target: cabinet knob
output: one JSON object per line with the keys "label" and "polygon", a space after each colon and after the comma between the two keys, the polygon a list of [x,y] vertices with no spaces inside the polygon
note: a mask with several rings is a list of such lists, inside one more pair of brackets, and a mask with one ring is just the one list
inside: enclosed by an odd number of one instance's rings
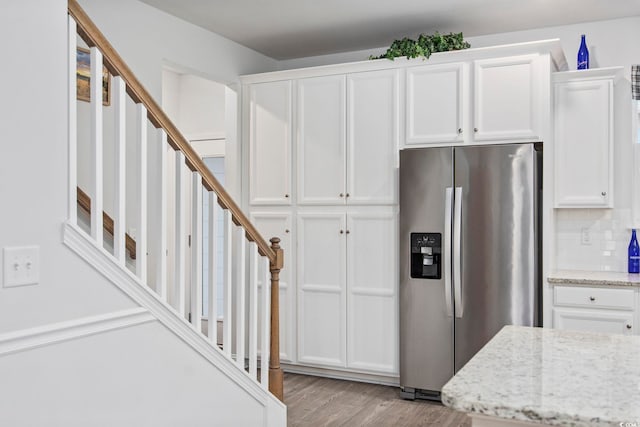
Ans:
{"label": "cabinet knob", "polygon": [[601,193],[602,196],[606,196],[608,194],[604,191],[602,192]]}
{"label": "cabinet knob", "polygon": [[350,197],[350,194],[349,193],[346,193],[345,197],[348,197],[346,198]]}
{"label": "cabinet knob", "polygon": [[346,230],[346,234],[350,234],[350,231],[348,230]]}
{"label": "cabinet knob", "polygon": [[474,127],[474,132],[477,133],[478,132],[478,128],[476,127]]}
{"label": "cabinet knob", "polygon": [[341,197],[344,197],[344,195],[345,194],[341,193],[340,192],[339,197],[343,198]]}
{"label": "cabinet knob", "polygon": [[595,297],[591,296],[589,297],[590,301],[593,301],[591,302],[595,301]]}
{"label": "cabinet knob", "polygon": [[289,194],[285,194],[285,198],[289,198]]}
{"label": "cabinet knob", "polygon": [[462,128],[458,128],[457,132],[458,134],[462,134],[463,131]]}
{"label": "cabinet knob", "polygon": [[289,233],[291,231],[289,229],[285,229],[285,233]]}
{"label": "cabinet knob", "polygon": [[632,329],[632,325],[628,324],[627,323],[626,327],[628,330]]}
{"label": "cabinet knob", "polygon": [[344,234],[344,230],[340,230],[340,234]]}

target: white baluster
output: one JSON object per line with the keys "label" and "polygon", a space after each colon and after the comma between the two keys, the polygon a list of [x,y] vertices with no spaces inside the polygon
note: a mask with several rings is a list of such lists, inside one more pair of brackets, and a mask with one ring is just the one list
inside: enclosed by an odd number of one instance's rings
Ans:
{"label": "white baluster", "polygon": [[236,364],[242,369],[244,369],[245,349],[245,338],[246,294],[245,290],[246,286],[246,246],[245,231],[242,226],[238,226],[236,230],[237,234],[238,250],[238,277],[236,282],[237,296],[236,304],[237,308],[236,345]]}
{"label": "white baluster", "polygon": [[112,103],[114,110],[114,129],[115,161],[114,206],[114,256],[123,267],[126,262],[126,240],[125,236],[126,230],[126,212],[125,208],[126,192],[126,82],[119,76],[114,76],[112,83]]}
{"label": "white baluster", "polygon": [[175,234],[175,266],[174,271],[175,275],[174,280],[174,301],[176,310],[184,317],[185,311],[185,282],[186,260],[186,245],[185,222],[185,195],[183,177],[183,168],[185,165],[185,155],[180,151],[176,151],[175,156],[176,162],[175,166],[176,176],[176,191]]}
{"label": "white baluster", "polygon": [[250,256],[250,265],[249,270],[250,274],[249,289],[249,373],[252,379],[257,380],[257,362],[258,338],[258,301],[257,297],[258,291],[259,257],[258,248],[256,242],[250,242],[249,246]]}
{"label": "white baluster", "polygon": [[102,85],[102,53],[95,47],[90,48],[91,74],[90,84],[91,148],[91,165],[93,172],[91,179],[90,189],[91,201],[91,235],[99,249],[103,247],[103,132]]}
{"label": "white baluster", "polygon": [[217,267],[217,236],[215,232],[216,228],[218,214],[217,195],[212,191],[208,191],[209,205],[208,219],[209,227],[209,247],[208,251],[209,255],[208,288],[208,299],[209,303],[208,308],[208,339],[215,345],[217,345]]}
{"label": "white baluster", "polygon": [[167,185],[166,168],[168,144],[167,141],[167,136],[164,130],[160,129],[158,131],[159,146],[157,163],[159,171],[159,196],[157,201],[156,214],[158,217],[158,224],[159,226],[157,266],[156,279],[156,291],[160,298],[165,301],[167,300],[167,214]]}
{"label": "white baluster", "polygon": [[192,200],[191,261],[191,322],[197,332],[201,332],[202,316],[202,208],[202,181],[201,176],[196,170],[192,174]]}
{"label": "white baluster", "polygon": [[147,284],[147,165],[148,161],[147,156],[147,111],[143,104],[136,104],[136,125],[137,155],[138,159],[137,176],[138,189],[137,193],[138,201],[138,208],[136,225],[137,229],[136,242],[136,274],[140,279],[143,284]]}
{"label": "white baluster", "polygon": [[232,326],[233,312],[232,308],[233,294],[232,295],[233,285],[232,263],[233,255],[233,247],[232,243],[233,237],[233,227],[232,212],[227,208],[224,212],[225,242],[225,251],[224,258],[225,266],[224,270],[225,280],[224,305],[223,336],[223,350],[226,355],[231,358],[232,352]]}
{"label": "white baluster", "polygon": [[77,224],[77,81],[77,40],[76,21],[70,16],[68,16],[68,108],[69,112],[68,117],[68,142],[69,146],[68,157],[68,187],[68,219],[71,224]]}
{"label": "white baluster", "polygon": [[265,256],[262,263],[261,275],[263,282],[261,300],[262,309],[261,328],[261,362],[260,367],[261,371],[260,378],[261,386],[267,391],[269,386],[268,379],[270,344],[270,267],[269,259]]}

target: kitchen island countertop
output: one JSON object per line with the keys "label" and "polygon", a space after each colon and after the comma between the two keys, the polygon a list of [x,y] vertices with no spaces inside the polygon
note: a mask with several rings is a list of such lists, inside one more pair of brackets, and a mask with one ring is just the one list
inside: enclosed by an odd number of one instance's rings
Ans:
{"label": "kitchen island countertop", "polygon": [[640,336],[630,336],[511,326],[506,326],[442,388],[442,401],[446,406],[469,413],[475,425],[525,425],[534,424],[556,426],[599,426],[640,425]]}

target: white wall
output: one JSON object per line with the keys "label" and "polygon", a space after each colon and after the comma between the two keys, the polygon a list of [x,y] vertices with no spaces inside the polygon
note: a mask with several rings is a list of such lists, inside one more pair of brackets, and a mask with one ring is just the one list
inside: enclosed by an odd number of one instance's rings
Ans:
{"label": "white wall", "polygon": [[176,72],[165,68],[163,72],[162,107],[183,134],[189,140],[206,140],[224,138],[225,134],[225,86],[215,82],[193,75]]}
{"label": "white wall", "polygon": [[[0,148],[0,247],[34,245],[40,246],[40,281],[38,285],[13,288],[0,287],[0,426],[85,426],[266,425],[265,416],[280,425],[286,424],[284,407],[271,411],[265,408],[273,406],[273,399],[267,398],[260,402],[236,385],[230,378],[161,324],[154,321],[129,326],[117,325],[106,332],[87,320],[101,314],[128,311],[138,306],[134,302],[62,243],[62,227],[67,218],[68,191],[67,68],[67,0],[0,1],[0,50],[6,55],[0,77],[0,133],[3,138]],[[96,329],[80,338],[65,336],[83,330],[75,326],[83,322]],[[53,342],[48,341],[61,326],[64,332]]]}
{"label": "white wall", "polygon": [[132,327],[122,328],[29,350],[0,356],[0,377],[4,383],[0,390],[0,425],[16,427],[47,426],[51,427],[120,426],[142,427],[209,426],[253,426],[266,425],[263,421],[267,411],[261,403],[243,391],[226,376],[156,321]]}
{"label": "white wall", "polygon": [[[40,285],[4,289],[0,284],[0,334],[21,329],[134,306],[132,302],[65,247],[62,243],[62,225],[67,217],[67,171],[66,33],[67,25],[66,0],[32,0],[28,2],[0,2],[0,50],[5,56],[0,79],[0,133],[3,139],[0,148],[0,247],[34,245],[40,246]],[[14,43],[19,33],[21,43]]]}

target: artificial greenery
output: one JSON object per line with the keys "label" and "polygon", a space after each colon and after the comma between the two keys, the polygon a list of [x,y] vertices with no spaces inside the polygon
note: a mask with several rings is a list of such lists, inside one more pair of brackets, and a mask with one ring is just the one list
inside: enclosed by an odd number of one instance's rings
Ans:
{"label": "artificial greenery", "polygon": [[428,58],[432,53],[456,50],[468,49],[471,45],[463,39],[463,33],[440,34],[437,32],[431,35],[420,34],[417,41],[406,37],[400,40],[395,40],[383,55],[377,56],[370,56],[369,59],[379,59],[386,58],[392,60],[397,57],[408,57],[406,59],[420,57]]}

